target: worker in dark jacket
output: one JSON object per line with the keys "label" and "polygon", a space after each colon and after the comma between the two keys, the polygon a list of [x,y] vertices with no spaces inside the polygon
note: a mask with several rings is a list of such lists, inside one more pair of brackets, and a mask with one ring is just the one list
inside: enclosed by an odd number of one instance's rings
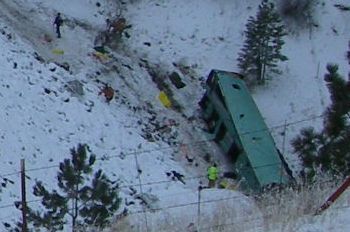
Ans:
{"label": "worker in dark jacket", "polygon": [[61,38],[60,26],[61,27],[63,23],[63,20],[60,13],[57,13],[57,15],[54,21],[54,23],[53,23],[56,28],[57,37],[60,38]]}
{"label": "worker in dark jacket", "polygon": [[219,173],[216,163],[213,164],[213,165],[208,168],[207,173],[209,182],[208,187],[211,188],[215,187],[216,181],[218,179],[219,175]]}

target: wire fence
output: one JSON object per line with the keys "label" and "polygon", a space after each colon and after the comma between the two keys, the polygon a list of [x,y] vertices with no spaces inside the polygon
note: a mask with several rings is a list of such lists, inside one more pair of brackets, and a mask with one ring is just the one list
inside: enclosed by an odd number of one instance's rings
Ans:
{"label": "wire fence", "polygon": [[[214,203],[220,207],[224,206],[229,201],[241,202],[247,200],[247,196],[240,195],[238,196],[225,197],[203,200],[196,200],[186,203],[179,203],[168,206],[149,209],[148,208],[144,208],[141,210],[130,212],[129,211],[128,216],[137,215],[153,215],[157,212],[164,213],[162,212],[167,212],[172,209],[181,209],[189,211],[188,207],[192,207],[194,213],[198,207],[203,208],[206,204],[210,204]],[[253,215],[242,215],[237,218],[232,218],[231,222],[224,220],[220,223],[208,223],[206,216],[205,217],[206,213],[195,215],[195,217],[200,218],[202,217],[203,222],[194,226],[199,231],[229,231],[236,226],[249,225],[256,222],[256,226],[267,226],[263,224],[266,219],[266,215],[260,214],[257,212]],[[327,210],[328,213],[333,212],[337,212],[345,210],[350,208],[349,202],[347,202],[346,205],[339,205],[332,207]],[[295,216],[294,220],[298,218],[309,216],[313,216],[313,214],[301,214]],[[147,224],[146,224],[143,231],[157,231],[153,228],[148,228]],[[0,206],[1,209],[15,206],[12,204]],[[35,203],[41,200],[31,200],[26,203],[30,204]],[[10,219],[11,215],[0,218],[0,220]],[[270,207],[278,207],[281,205],[277,204]],[[213,213],[220,215],[217,211]],[[325,181],[324,183],[329,183],[329,181]],[[204,190],[199,190],[198,195],[199,193]],[[272,227],[274,225],[268,225]],[[197,221],[201,221],[200,219]],[[188,223],[189,225],[192,223]],[[294,207],[293,205],[290,206]]]}
{"label": "wire fence", "polygon": [[[151,214],[157,211],[163,211],[171,209],[188,207],[191,206],[200,209],[205,204],[217,202],[223,202],[231,200],[245,200],[246,196],[235,196],[233,197],[219,198],[201,201],[199,197],[197,201],[183,203],[179,202],[176,204],[168,206],[149,209],[143,207],[142,210],[132,212],[130,210],[129,215],[138,214],[142,214],[146,223],[146,232],[150,231],[148,227],[148,214]],[[184,146],[188,146],[192,147],[201,146],[208,143],[212,143],[211,139],[203,140],[186,143],[175,143],[171,145],[150,149],[138,150],[120,154],[106,156],[96,159],[101,162],[106,162],[110,159],[119,157],[134,156],[135,158],[135,167],[139,167],[138,158],[139,155],[148,154],[152,154],[155,152],[179,148]],[[167,179],[145,182],[142,179],[142,174],[138,174],[138,183],[132,184],[119,185],[119,190],[134,187],[139,188],[139,192],[143,193],[143,186],[150,186],[170,183],[175,181]],[[309,121],[313,121],[315,119],[324,117],[324,115],[317,116],[311,117],[304,119],[295,121],[281,125],[277,125],[267,129],[271,131],[281,128],[286,128],[293,125]],[[25,171],[27,176],[34,172],[44,171],[50,169],[58,168],[60,165],[52,165],[48,166],[44,166],[31,168]],[[213,225],[201,228],[201,224],[196,226],[201,229],[201,231],[211,230],[217,227],[223,227],[230,226],[230,224],[224,223],[223,224]],[[0,178],[5,180],[10,178],[8,177],[17,176],[18,179],[21,171],[15,171],[10,173],[1,174]],[[183,181],[196,180],[201,180],[206,178],[205,174],[195,176],[183,177]],[[10,204],[0,205],[0,209],[4,209],[14,207],[16,202]],[[164,197],[173,197],[176,195],[183,195],[187,192],[182,192],[165,195]],[[32,199],[27,201],[27,205],[42,201],[37,199]],[[267,165],[256,166],[252,168],[260,168],[277,164],[269,164]],[[260,132],[262,130],[256,130],[254,131],[245,132],[245,134]],[[197,217],[201,218],[199,210]],[[198,190],[198,195],[200,195],[200,190]],[[329,179],[324,183],[329,182]]]}
{"label": "wire fence", "polygon": [[[151,154],[153,152],[167,150],[181,147],[182,146],[200,146],[206,143],[211,142],[214,140],[212,139],[206,139],[208,140],[193,141],[195,142],[185,143],[175,143],[172,145],[165,146],[152,149],[144,150],[138,150],[130,152],[123,153],[115,155],[109,155],[98,158],[96,159],[102,161],[107,160],[113,158],[131,156],[142,154],[147,154],[147,153]],[[287,123],[270,127],[266,129],[255,130],[251,131],[243,132],[244,135],[251,134],[258,132],[265,131],[274,131],[274,130],[282,128],[291,126],[297,124],[309,121],[312,121],[318,118],[322,118],[326,115],[323,114],[322,115],[314,116],[299,120],[294,121]],[[60,166],[58,165],[52,165],[48,166],[44,166],[33,168],[27,169],[26,172],[30,172],[49,169],[56,168]],[[0,178],[2,178],[16,175],[20,173],[20,171],[17,171],[13,172],[4,174],[0,174]],[[295,160],[290,160],[293,161],[297,161]],[[271,164],[274,165],[276,164]],[[258,165],[257,168],[259,167]]]}

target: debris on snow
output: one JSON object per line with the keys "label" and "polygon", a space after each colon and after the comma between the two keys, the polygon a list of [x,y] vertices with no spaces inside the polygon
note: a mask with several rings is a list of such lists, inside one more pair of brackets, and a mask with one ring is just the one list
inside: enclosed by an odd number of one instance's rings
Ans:
{"label": "debris on snow", "polygon": [[82,96],[84,95],[84,91],[83,84],[78,80],[74,80],[72,81],[68,81],[66,87],[66,88],[70,93],[71,91],[72,96]]}
{"label": "debris on snow", "polygon": [[152,210],[159,208],[158,201],[159,203],[159,201],[158,197],[152,194],[148,193],[143,193],[135,195],[135,198],[141,200],[141,204],[145,205],[148,208]]}
{"label": "debris on snow", "polygon": [[184,175],[183,175],[180,173],[173,170],[169,172],[166,172],[166,175],[172,179],[174,181],[179,181],[184,184],[186,184],[184,180]]}

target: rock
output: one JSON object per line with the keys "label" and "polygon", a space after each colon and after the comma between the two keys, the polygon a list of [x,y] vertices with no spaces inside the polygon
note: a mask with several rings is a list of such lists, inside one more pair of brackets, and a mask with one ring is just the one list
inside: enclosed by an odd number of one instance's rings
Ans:
{"label": "rock", "polygon": [[60,67],[61,67],[67,71],[71,70],[70,69],[70,65],[66,62],[62,63],[57,63],[56,61],[56,64]]}
{"label": "rock", "polygon": [[76,80],[71,81],[67,82],[67,83],[66,87],[68,91],[70,91],[73,95],[77,95],[80,96],[84,95],[84,92],[83,85],[80,81]]}
{"label": "rock", "polygon": [[186,86],[186,84],[182,82],[180,75],[176,72],[172,72],[170,76],[169,75],[170,80],[174,86],[178,89],[180,89]]}
{"label": "rock", "polygon": [[45,59],[36,52],[34,52],[34,58],[40,62],[43,63],[45,62]]}

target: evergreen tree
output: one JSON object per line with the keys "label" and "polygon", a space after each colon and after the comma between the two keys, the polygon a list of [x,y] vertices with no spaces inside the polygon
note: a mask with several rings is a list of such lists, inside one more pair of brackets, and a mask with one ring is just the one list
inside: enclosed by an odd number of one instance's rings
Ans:
{"label": "evergreen tree", "polygon": [[240,53],[239,54],[238,63],[241,73],[249,78],[257,79],[258,83],[264,83],[266,76],[266,72],[269,71],[276,72],[277,62],[280,61],[286,61],[287,57],[281,54],[281,50],[284,43],[282,37],[286,35],[285,30],[278,13],[275,9],[274,4],[269,2],[268,0],[263,0],[259,7],[258,13],[255,18],[251,16],[248,20],[245,33],[246,35],[246,39]]}
{"label": "evergreen tree", "polygon": [[46,211],[28,209],[28,220],[35,227],[42,227],[46,228],[50,231],[61,231],[67,221],[66,215],[70,215],[72,226],[72,231],[76,231],[77,227],[83,224],[90,225],[102,228],[105,227],[113,213],[119,208],[120,200],[118,196],[118,190],[116,184],[110,181],[101,169],[92,174],[92,167],[95,162],[95,156],[91,154],[88,158],[87,151],[87,145],[79,144],[77,150],[71,148],[71,159],[65,159],[60,163],[57,178],[57,185],[60,191],[54,190],[50,193],[41,181],[37,181],[33,189],[33,195],[41,198],[41,202]]}
{"label": "evergreen tree", "polygon": [[327,134],[332,137],[338,137],[342,130],[347,127],[347,122],[349,118],[350,102],[350,93],[349,95],[350,88],[349,81],[348,83],[337,73],[338,69],[338,65],[328,65],[327,69],[330,73],[325,75],[325,80],[327,84],[329,90],[332,103],[330,107],[328,107],[327,112],[327,121],[325,127]]}
{"label": "evergreen tree", "polygon": [[319,133],[315,132],[312,128],[302,130],[300,135],[292,141],[292,143],[294,150],[301,158],[305,167],[307,168],[309,177],[312,177],[319,170],[329,172],[333,174],[347,175],[350,174],[350,126],[349,122],[350,118],[349,114],[350,110],[350,81],[345,81],[338,73],[338,66],[330,63],[327,67],[328,72],[325,76],[325,80],[331,97],[331,104],[326,110],[324,118],[324,129]]}

